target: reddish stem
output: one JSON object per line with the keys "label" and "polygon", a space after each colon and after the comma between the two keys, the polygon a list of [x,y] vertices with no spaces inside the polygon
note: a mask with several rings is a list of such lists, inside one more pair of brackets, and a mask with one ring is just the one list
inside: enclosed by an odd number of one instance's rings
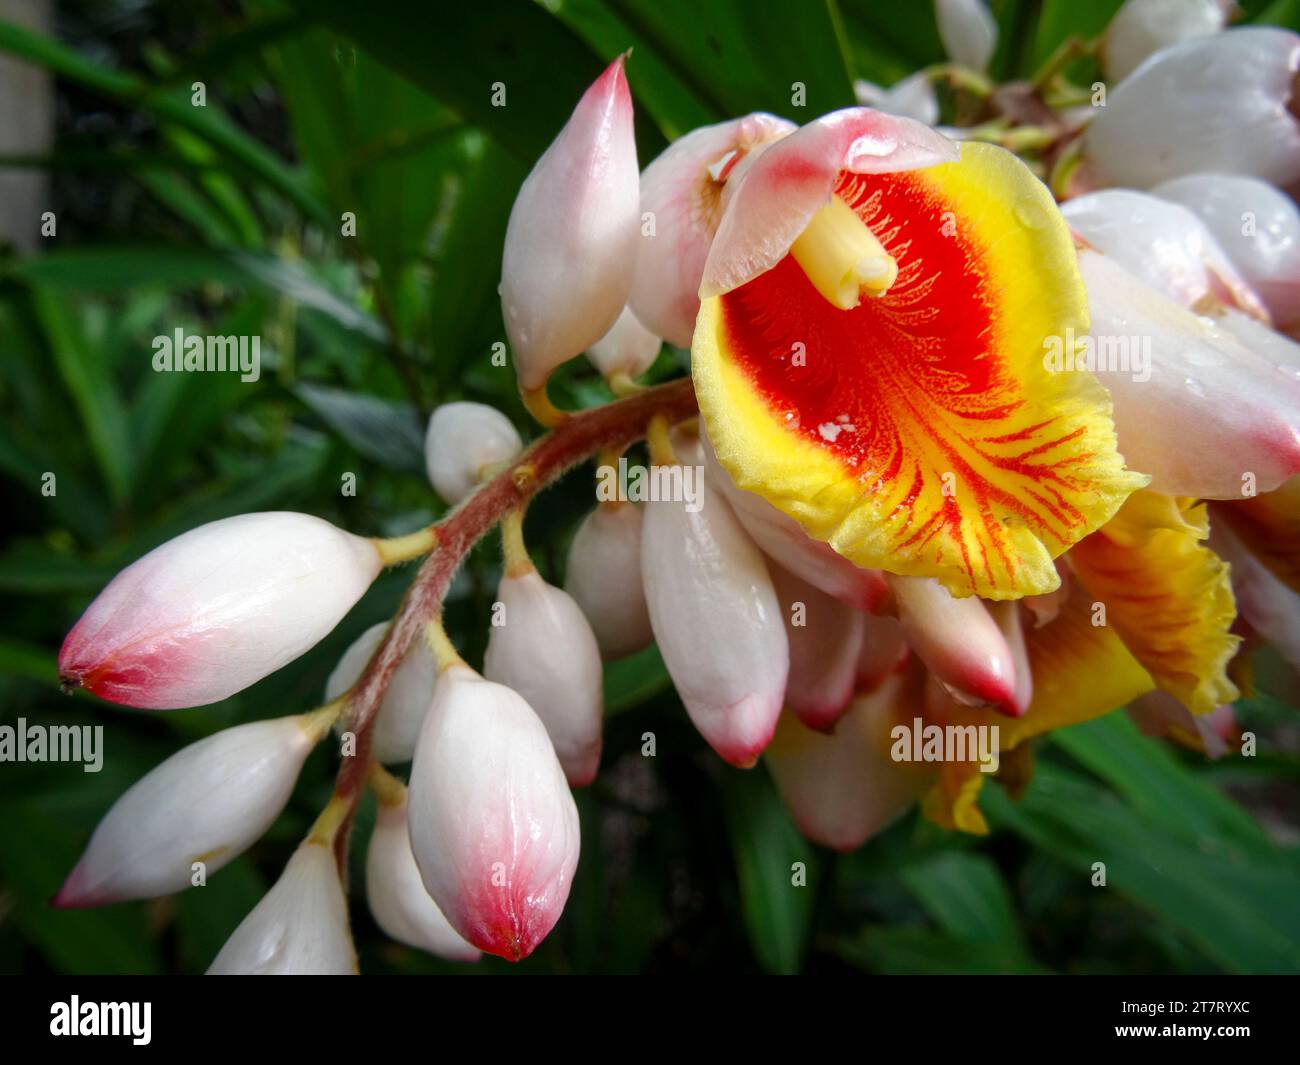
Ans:
{"label": "reddish stem", "polygon": [[334,793],[354,801],[364,790],[370,758],[370,735],[377,712],[392,674],[414,641],[422,638],[426,623],[440,614],[442,602],[454,575],[471,548],[506,515],[578,463],[606,449],[623,449],[645,436],[650,418],[661,414],[674,424],[698,413],[691,379],[683,378],[648,389],[612,403],[572,415],[552,431],[535,441],[513,464],[480,487],[436,526],[437,542],[404,597],[402,605],[352,693],[349,729],[355,736],[356,752],[341,763]]}

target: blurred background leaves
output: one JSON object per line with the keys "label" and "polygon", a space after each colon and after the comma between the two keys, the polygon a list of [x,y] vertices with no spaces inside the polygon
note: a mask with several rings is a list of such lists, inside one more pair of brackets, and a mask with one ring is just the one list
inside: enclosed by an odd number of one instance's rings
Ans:
{"label": "blurred background leaves", "polygon": [[[0,970],[11,972],[199,972],[277,874],[331,789],[333,752],[313,753],[289,808],[260,846],[197,890],[156,902],[69,913],[46,906],[102,813],[131,782],[180,746],[225,725],[315,706],[335,660],[360,631],[394,611],[412,569],[387,573],[329,639],[278,674],[216,707],[149,715],[58,693],[53,662],[65,631],[114,572],[163,540],[215,518],[256,509],[304,509],[365,535],[407,532],[441,512],[422,474],[422,424],[433,404],[462,397],[497,404],[526,426],[510,371],[491,365],[492,345],[504,339],[496,293],[505,222],[518,185],[603,64],[628,47],[642,163],[694,126],[762,108],[799,120],[852,103],[856,76],[887,84],[943,57],[930,5],[851,0],[479,0],[472,4],[331,0],[166,3],[147,0],[0,2],[0,53],[49,74],[54,138],[0,157],[0,174],[25,174],[58,227],[41,238],[38,219],[7,213],[0,264],[0,490],[6,525],[0,547],[0,720],[103,725],[105,766],[0,764]],[[1260,735],[1259,755],[1213,763],[1142,737],[1122,713],[1066,731],[1038,749],[1037,772],[1020,803],[991,786],[983,803],[995,832],[982,842],[945,833],[910,815],[855,854],[834,856],[801,839],[762,769],[740,774],[704,752],[651,649],[609,669],[607,756],[600,781],[580,798],[584,858],[562,923],[524,971],[1208,972],[1300,971],[1300,850],[1296,849],[1300,762],[1294,681],[1269,660],[1258,664],[1262,695],[1240,706],[1243,725]],[[1002,34],[994,73],[1025,77],[1070,34],[1095,35],[1119,1],[994,0]],[[261,337],[262,377],[152,372],[152,338],[176,330]],[[529,515],[529,540],[552,579],[591,493],[578,473],[541,499]],[[448,621],[471,658],[482,652],[496,570],[494,543],[478,549],[451,592]],[[359,859],[353,861],[354,926],[364,972],[434,972],[456,968],[385,940],[367,914]],[[562,374],[556,398],[576,406],[608,398],[596,375],[575,364]],[[1244,17],[1300,26],[1300,4],[1244,2]],[[678,373],[684,354],[666,353],[655,373]],[[5,123],[33,101],[4,100]],[[641,756],[644,733],[656,733],[657,757]],[[1106,862],[1106,887],[1092,886],[1097,861]],[[355,856],[373,815],[363,810]]]}

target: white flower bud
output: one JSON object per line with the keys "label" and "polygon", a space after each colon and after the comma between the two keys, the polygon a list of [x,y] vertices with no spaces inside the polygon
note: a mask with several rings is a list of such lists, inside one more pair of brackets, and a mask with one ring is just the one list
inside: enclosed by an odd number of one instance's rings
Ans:
{"label": "white flower bud", "polygon": [[638,503],[622,502],[611,505],[601,505],[587,515],[574,536],[566,565],[565,589],[580,606],[590,623],[605,660],[618,659],[647,647],[653,638],[641,574],[642,509]]}
{"label": "white flower bud", "polygon": [[608,379],[619,373],[625,373],[629,377],[635,379],[648,370],[655,360],[661,348],[661,339],[644,327],[629,307],[625,307],[611,329],[587,350],[589,361]]}
{"label": "white flower bud", "polygon": [[1274,27],[1244,27],[1186,41],[1157,53],[1108,93],[1104,108],[1099,106],[1083,138],[1084,152],[1102,183],[1148,188],[1178,176],[1203,171],[1248,174],[1285,186],[1300,176],[1300,126],[1290,110],[1293,77],[1300,66],[1300,35]]}
{"label": "white flower bud", "polygon": [[579,853],[580,837],[577,811],[546,729],[536,714],[515,691],[482,678],[459,663],[440,674],[432,706],[420,731],[408,794],[411,845],[427,890],[458,934],[480,949],[515,961],[529,955],[555,924],[567,899]]}
{"label": "white flower bud", "polygon": [[[431,702],[436,678],[436,668],[431,654],[423,641],[416,641],[391,675],[374,723],[371,738],[371,753],[381,763],[398,763],[411,760],[421,724]],[[349,646],[328,678],[324,698],[329,701],[341,696],[357,682],[388,629],[388,624],[381,622],[366,630]],[[345,718],[338,723],[340,728],[347,727]]]}
{"label": "white flower bud", "polygon": [[814,587],[771,562],[769,569],[783,614],[790,653],[790,666],[784,705],[808,727],[829,732],[849,706],[854,693],[856,667],[862,643],[865,615]]}
{"label": "white flower bud", "polygon": [[119,901],[168,895],[190,887],[197,872],[206,879],[241,854],[264,834],[288,801],[304,761],[326,727],[321,717],[308,714],[249,723],[219,731],[178,751],[137,781],[116,801],[95,830],[85,852],[53,901],[56,906],[74,908],[91,907]]}
{"label": "white flower bud", "polygon": [[1264,306],[1207,227],[1188,208],[1155,195],[1127,189],[1106,189],[1076,197],[1063,205],[1061,211],[1073,229],[1097,250],[1183,306],[1193,308],[1227,303],[1266,318]]}
{"label": "white flower bud", "polygon": [[776,594],[763,557],[723,498],[706,484],[700,508],[692,514],[681,500],[646,503],[642,543],[642,572],[653,630],[666,667],[693,722],[707,741],[727,761],[740,767],[752,766],[772,736],[784,697],[789,663],[789,648]]}
{"label": "white flower bud", "polygon": [[1127,0],[1108,25],[1102,45],[1102,62],[1108,78],[1117,81],[1126,77],[1150,56],[1163,49],[1186,40],[1213,35],[1223,29],[1231,2],[1223,0]]}
{"label": "white flower bud", "polygon": [[375,544],[309,515],[287,512],[244,514],[205,524],[163,544],[118,574],[94,601],[63,642],[58,669],[65,685],[80,686],[107,700],[141,708],[168,709],[207,705],[239,692],[301,655],[329,632],[364,593],[382,566]]}
{"label": "white flower bud", "polygon": [[889,824],[919,796],[927,783],[927,774],[891,761],[891,730],[901,719],[911,726],[911,715],[901,713],[904,678],[894,673],[875,693],[855,699],[830,736],[809,729],[790,714],[783,715],[772,743],[764,757],[779,792],[801,832],[815,842],[839,851],[852,851]]}
{"label": "white flower bud", "polygon": [[1240,272],[1260,296],[1276,323],[1285,329],[1300,323],[1300,213],[1292,199],[1265,181],[1237,175],[1202,172],[1163,183],[1152,190],[1156,196],[1185,205],[1203,221]]}
{"label": "white flower bud", "polygon": [[512,461],[524,448],[518,432],[508,418],[495,408],[479,403],[462,401],[440,405],[431,415],[425,439],[426,468],[433,488],[450,504],[457,504],[474,490],[489,467]]}
{"label": "white flower bud", "polygon": [[542,720],[571,787],[587,786],[597,774],[600,759],[603,718],[602,665],[598,643],[582,610],[570,595],[544,581],[531,566],[527,571],[502,577],[496,596],[503,609],[502,624],[492,626],[484,662],[484,677],[517,691]]}
{"label": "white flower bud", "polygon": [[935,0],[935,9],[940,37],[946,53],[953,62],[980,72],[986,70],[996,48],[999,26],[983,0]]}
{"label": "white flower bud", "polygon": [[863,79],[854,81],[855,98],[859,104],[918,121],[933,126],[938,122],[940,113],[939,104],[930,75],[925,71],[918,71],[900,80],[887,89]]}
{"label": "white flower bud", "polygon": [[396,802],[379,801],[376,825],[369,844],[366,860],[366,887],[369,906],[377,924],[395,940],[453,961],[476,961],[481,953],[457,934],[426,890],[410,845],[407,802],[404,795]]}
{"label": "white flower bud", "polygon": [[628,299],[635,265],[639,224],[639,180],[631,100],[620,56],[584,94],[567,124],[537,163],[522,186],[511,211],[504,246],[501,287],[502,310],[521,387],[529,392],[541,388],[555,368],[584,351],[611,329]]}
{"label": "white flower bud", "polygon": [[208,969],[208,975],[354,975],[359,971],[349,929],[346,899],[340,882],[331,846],[308,840],[295,851],[278,881],[234,931]]}

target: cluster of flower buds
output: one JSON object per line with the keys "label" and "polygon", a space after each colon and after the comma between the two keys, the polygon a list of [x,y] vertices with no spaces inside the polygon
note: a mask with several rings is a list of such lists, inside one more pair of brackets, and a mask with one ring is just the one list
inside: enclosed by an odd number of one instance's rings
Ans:
{"label": "cluster of flower buds", "polygon": [[[623,56],[597,79],[519,191],[505,240],[500,297],[520,390],[530,410],[556,431],[529,450],[504,414],[475,402],[450,403],[433,413],[426,442],[429,481],[455,510],[434,528],[394,540],[365,540],[302,514],[255,514],[212,523],[161,546],[116,577],[69,634],[58,661],[65,683],[132,706],[158,709],[209,704],[247,687],[312,647],[341,620],[384,565],[433,552],[398,618],[362,633],[330,675],[321,710],[222,731],[174,755],[127,792],[106,816],[55,902],[80,907],[183,890],[244,851],[284,808],[308,750],[336,726],[345,762],[336,794],[277,882],[216,957],[212,972],[355,972],[339,863],[360,781],[374,790],[380,809],[366,864],[369,908],[394,939],[451,959],[527,956],[559,920],[575,872],[581,835],[571,789],[591,783],[602,761],[602,663],[656,645],[690,720],[722,760],[745,769],[764,759],[795,821],[811,839],[840,850],[858,846],[913,803],[946,827],[985,832],[976,797],[998,751],[929,754],[919,734],[934,725],[990,729],[1006,752],[1039,734],[1130,704],[1143,728],[1220,754],[1232,735],[1230,663],[1263,639],[1300,669],[1300,348],[1284,331],[1300,322],[1300,213],[1283,188],[1300,177],[1300,134],[1290,100],[1300,37],[1278,29],[1224,29],[1220,4],[1128,0],[1102,41],[1101,61],[1118,83],[1086,122],[1063,133],[1099,187],[1060,206],[1030,166],[1000,145],[941,133],[926,71],[904,88],[858,87],[881,106],[843,109],[801,125],[757,113],[685,134],[639,173]],[[522,534],[527,496],[566,468],[599,454],[603,475],[644,435],[658,493],[601,495],[573,537],[561,589],[534,567]],[[439,593],[474,540],[499,523],[504,557],[482,674],[465,664],[441,627]],[[996,27],[980,0],[938,0],[938,24],[951,58],[979,82],[996,44]],[[622,400],[590,412],[558,412],[546,394],[553,370],[584,353]],[[691,349],[693,388],[639,385],[664,342]],[[1122,368],[1085,357],[1109,338],[1143,338]],[[379,765],[411,763],[406,784]]]}

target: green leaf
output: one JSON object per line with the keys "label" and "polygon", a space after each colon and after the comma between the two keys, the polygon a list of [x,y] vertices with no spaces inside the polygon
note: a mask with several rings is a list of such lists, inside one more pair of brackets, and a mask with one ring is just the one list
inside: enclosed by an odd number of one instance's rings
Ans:
{"label": "green leaf", "polygon": [[[795,828],[764,769],[746,771],[726,770],[721,782],[724,808],[739,880],[743,917],[755,956],[767,972],[787,974],[799,972],[809,937],[814,897],[820,868],[815,849]],[[807,883],[800,887],[794,884],[794,863],[803,863]]]}
{"label": "green leaf", "polygon": [[1080,877],[1093,878],[1095,862],[1105,863],[1106,885],[1095,890],[1113,890],[1146,907],[1156,919],[1169,922],[1227,968],[1252,973],[1300,972],[1300,872],[1281,852],[1270,858],[1253,848],[1241,849],[1231,840],[1189,836],[1144,817],[1141,812],[1073,773],[1041,762],[1021,803],[1013,804],[998,785],[985,786],[981,804],[995,826],[1015,832],[1074,869]]}
{"label": "green leaf", "polygon": [[1041,974],[1048,971],[1025,959],[1018,947],[1004,941],[977,940],[910,927],[871,926],[853,936],[836,939],[832,947],[845,961],[870,971],[889,974],[978,975]]}
{"label": "green leaf", "polygon": [[113,499],[121,505],[129,496],[132,460],[124,408],[104,362],[77,327],[78,314],[70,302],[45,288],[33,290],[32,306],[43,329],[49,349],[65,386],[82,419],[93,452]]}
{"label": "green leaf", "polygon": [[1020,939],[1010,896],[996,864],[986,854],[949,850],[905,867],[900,874],[903,882],[945,933],[964,939],[1001,941],[1014,945]]}
{"label": "green leaf", "polygon": [[1181,765],[1167,747],[1142,735],[1126,714],[1113,713],[1095,720],[1051,733],[1053,742],[1125,797],[1144,816],[1185,833],[1230,839],[1239,844],[1271,847],[1263,830],[1247,811]]}
{"label": "green leaf", "polygon": [[294,393],[361,454],[391,469],[423,473],[425,466],[422,429],[418,415],[411,404],[319,385],[304,383],[294,387]]}

